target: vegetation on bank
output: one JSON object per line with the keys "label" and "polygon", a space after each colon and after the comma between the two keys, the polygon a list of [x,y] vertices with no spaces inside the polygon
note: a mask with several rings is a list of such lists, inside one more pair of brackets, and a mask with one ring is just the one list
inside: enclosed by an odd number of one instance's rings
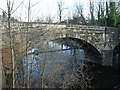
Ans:
{"label": "vegetation on bank", "polygon": [[[82,11],[74,15],[72,19],[65,20],[60,23],[78,24],[87,25],[103,26],[116,27],[120,27],[120,11],[119,6],[120,8],[120,1],[119,3],[111,2],[99,2],[99,3],[95,5],[95,4],[94,2],[90,2],[90,14],[86,19],[83,14],[83,9],[80,10]],[[95,8],[96,6],[98,10],[97,10],[95,14]],[[81,6],[76,6],[79,7]]]}

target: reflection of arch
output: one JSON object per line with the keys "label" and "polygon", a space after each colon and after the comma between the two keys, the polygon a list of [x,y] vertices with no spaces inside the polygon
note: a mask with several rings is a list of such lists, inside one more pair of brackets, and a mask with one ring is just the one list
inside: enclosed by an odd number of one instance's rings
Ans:
{"label": "reflection of arch", "polygon": [[118,43],[118,46],[117,44],[113,51],[113,66],[118,67],[120,67],[120,43]]}
{"label": "reflection of arch", "polygon": [[95,59],[96,61],[94,62],[100,63],[101,65],[102,61],[102,57],[100,52],[91,44],[84,40],[83,40],[76,38],[68,37],[64,37],[66,38],[58,38],[54,40],[61,40],[61,42],[65,40],[65,39],[69,39],[74,41],[80,45],[81,47],[80,48],[84,50],[86,50],[84,51],[88,54],[86,55],[91,55],[95,57],[90,59],[94,61]]}

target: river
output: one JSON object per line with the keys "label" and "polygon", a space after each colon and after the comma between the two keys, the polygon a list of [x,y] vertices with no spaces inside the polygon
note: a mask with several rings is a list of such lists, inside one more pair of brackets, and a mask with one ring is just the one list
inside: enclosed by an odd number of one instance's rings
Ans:
{"label": "river", "polygon": [[[64,78],[65,79],[64,77],[69,74],[69,75],[72,74],[77,66],[82,66],[84,62],[85,56],[85,51],[83,49],[77,48],[82,46],[79,45],[75,43],[77,42],[71,41],[71,42],[75,44],[74,47],[69,44],[66,42],[62,43],[58,40],[54,41],[50,41],[43,44],[37,47],[32,49],[33,50],[28,51],[28,66],[29,72],[28,76],[30,79],[30,87],[32,88],[37,87],[39,88],[42,82],[41,83],[41,78],[43,79],[44,83],[44,84],[48,82],[49,82],[49,85],[47,86],[46,84],[46,87],[52,87],[52,88],[57,87],[57,88],[60,87],[61,84],[60,79]],[[26,80],[26,57],[23,57],[23,63],[24,79],[24,83],[27,83],[25,82]],[[19,74],[19,78],[20,78],[22,74]],[[59,77],[59,81],[56,82],[56,81]],[[50,78],[46,80],[49,76]],[[49,79],[50,80],[52,81],[50,83]],[[55,80],[51,80],[51,79],[55,78],[53,79]],[[53,83],[54,81],[54,85]]]}
{"label": "river", "polygon": [[[32,49],[33,50],[28,51],[28,75],[30,84],[30,88],[42,88],[40,87],[54,88],[67,87],[76,83],[79,77],[75,77],[76,73],[77,72],[83,68],[85,60],[87,59],[88,61],[91,59],[91,61],[93,61],[95,54],[89,54],[92,56],[88,60],[88,58],[86,55],[86,51],[83,49],[82,49],[81,45],[77,43],[73,40],[68,39],[64,40],[61,40],[57,39],[59,40],[50,41],[40,45],[39,46]],[[18,82],[23,82],[21,83],[24,87],[26,85],[27,77],[26,61],[26,57],[24,56],[22,60],[22,71],[20,68],[19,71]],[[97,59],[99,56],[96,56],[96,60]]]}

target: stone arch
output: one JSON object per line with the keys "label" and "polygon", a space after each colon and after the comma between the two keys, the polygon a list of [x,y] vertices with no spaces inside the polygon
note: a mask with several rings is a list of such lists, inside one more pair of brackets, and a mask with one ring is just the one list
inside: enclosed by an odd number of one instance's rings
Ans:
{"label": "stone arch", "polygon": [[[84,49],[87,54],[92,55],[95,57],[94,59],[98,59],[95,62],[96,62],[100,64],[102,63],[102,56],[99,50],[96,49],[96,47],[95,47],[91,44],[89,42],[86,41],[78,38],[74,38],[74,37],[64,37],[64,38],[57,38],[53,40],[58,40],[58,39],[65,40],[65,39],[69,39],[74,41],[80,45],[81,45],[80,49]],[[78,49],[79,49],[79,48]],[[93,59],[93,58],[92,59]]]}
{"label": "stone arch", "polygon": [[118,46],[117,44],[113,50],[113,66],[118,68],[119,67],[120,69],[120,43],[119,41]]}

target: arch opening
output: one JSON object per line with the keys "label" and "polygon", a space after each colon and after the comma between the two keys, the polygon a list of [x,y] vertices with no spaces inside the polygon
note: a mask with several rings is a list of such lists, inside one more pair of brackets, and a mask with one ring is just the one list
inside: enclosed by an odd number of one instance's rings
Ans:
{"label": "arch opening", "polygon": [[[86,59],[87,61],[91,61],[99,64],[102,64],[102,56],[100,52],[91,44],[84,40],[83,40],[76,38],[68,37],[64,37],[66,38],[58,38],[51,41],[56,41],[56,42],[65,44],[66,45],[71,47],[72,50],[72,48],[75,49],[83,49],[85,52]],[[72,44],[71,42],[72,40]]]}

